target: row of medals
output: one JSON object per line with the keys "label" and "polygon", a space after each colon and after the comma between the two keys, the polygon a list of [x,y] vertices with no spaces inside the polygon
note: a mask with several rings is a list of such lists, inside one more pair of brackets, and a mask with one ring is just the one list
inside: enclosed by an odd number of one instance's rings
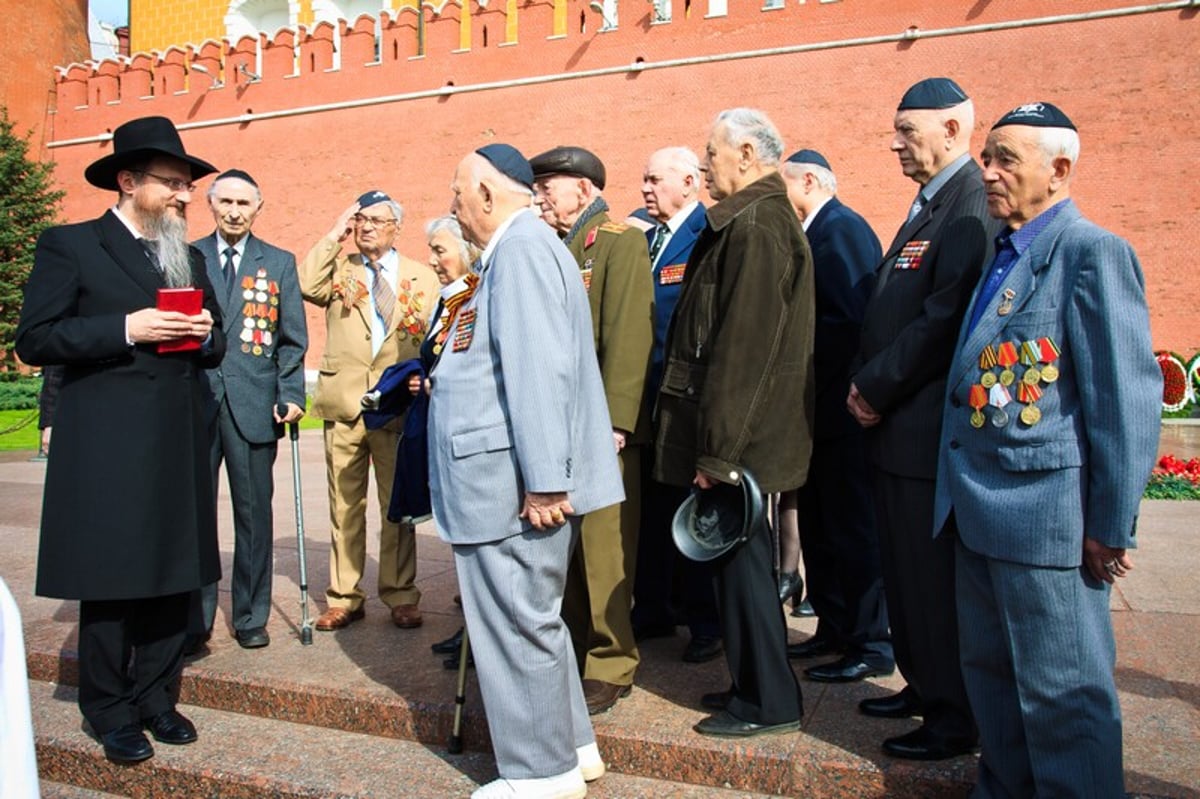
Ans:
{"label": "row of medals", "polygon": [[[1053,362],[1058,357],[1059,349],[1051,337],[1044,337],[1035,341],[1026,341],[1019,345],[1015,342],[1003,342],[999,346],[989,345],[980,353],[979,364],[982,371],[979,383],[970,388],[970,405],[974,408],[969,421],[974,428],[982,428],[987,420],[982,408],[989,405],[996,406],[990,420],[995,427],[1005,427],[1011,418],[1003,406],[1012,400],[1007,387],[1017,384],[1018,401],[1025,404],[1019,414],[1020,420],[1028,426],[1035,426],[1041,419],[1041,411],[1035,403],[1043,395],[1041,384],[1051,384],[1058,380],[1059,371]],[[1011,367],[1019,361],[1025,368],[1018,383],[1016,374]],[[993,370],[998,366],[1004,367],[998,374]]]}

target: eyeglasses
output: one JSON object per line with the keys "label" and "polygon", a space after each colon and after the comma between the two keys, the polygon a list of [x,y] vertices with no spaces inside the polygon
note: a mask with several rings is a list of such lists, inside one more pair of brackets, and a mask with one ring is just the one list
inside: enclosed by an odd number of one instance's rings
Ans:
{"label": "eyeglasses", "polygon": [[189,192],[190,193],[196,191],[196,184],[182,180],[177,178],[161,176],[144,170],[137,170],[134,174],[140,174],[155,179],[175,193]]}
{"label": "eyeglasses", "polygon": [[377,228],[381,228],[389,224],[395,224],[397,220],[393,218],[374,217],[361,214],[355,214],[352,218],[355,225],[360,227],[364,227],[369,225]]}

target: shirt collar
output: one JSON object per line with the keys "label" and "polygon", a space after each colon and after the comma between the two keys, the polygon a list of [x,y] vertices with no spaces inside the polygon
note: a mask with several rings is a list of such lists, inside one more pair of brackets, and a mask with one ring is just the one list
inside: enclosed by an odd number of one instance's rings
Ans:
{"label": "shirt collar", "polygon": [[480,257],[481,269],[481,273],[489,267],[497,244],[500,239],[518,216],[525,213],[531,213],[531,208],[521,208],[510,216],[496,228],[487,245],[484,249]]}
{"label": "shirt collar", "polygon": [[244,234],[238,241],[231,245],[223,238],[218,230],[214,234],[217,246],[217,252],[223,255],[226,249],[232,246],[237,256],[240,258],[244,255],[249,234]]}
{"label": "shirt collar", "polygon": [[147,238],[134,224],[130,219],[123,214],[117,206],[113,206],[112,210],[117,219],[126,227],[136,240],[142,240]]}
{"label": "shirt collar", "polygon": [[936,194],[971,158],[970,153],[963,153],[940,171],[923,186],[919,193],[925,203],[929,202]]}
{"label": "shirt collar", "polygon": [[677,232],[698,205],[698,200],[693,200],[684,206],[666,221],[666,225],[670,234]]}
{"label": "shirt collar", "polygon": [[1041,231],[1045,229],[1066,206],[1066,200],[1064,199],[1044,211],[1016,231],[1007,228],[997,236],[997,247],[1010,246],[1020,255],[1031,245]]}
{"label": "shirt collar", "polygon": [[804,231],[807,232],[810,226],[822,209],[833,199],[832,194],[818,203],[805,217],[801,224]]}

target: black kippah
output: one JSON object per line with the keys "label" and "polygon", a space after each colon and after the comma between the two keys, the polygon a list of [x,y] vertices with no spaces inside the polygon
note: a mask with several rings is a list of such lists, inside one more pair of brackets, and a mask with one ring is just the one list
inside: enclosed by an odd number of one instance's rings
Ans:
{"label": "black kippah", "polygon": [[1008,112],[993,125],[992,129],[1010,125],[1018,125],[1038,127],[1077,129],[1068,117],[1058,108],[1050,103],[1035,102],[1021,105]]}
{"label": "black kippah", "polygon": [[528,188],[532,188],[534,179],[533,172],[529,162],[520,151],[510,145],[502,143],[492,143],[479,148],[475,152],[486,160],[501,173]]}
{"label": "black kippah", "polygon": [[953,107],[969,99],[963,90],[953,80],[943,77],[926,78],[915,84],[905,92],[897,109],[899,111],[908,110],[929,109],[938,110]]}
{"label": "black kippah", "polygon": [[239,169],[230,169],[223,172],[216,177],[214,182],[227,178],[234,178],[242,180],[257,188],[259,184],[246,172]]}

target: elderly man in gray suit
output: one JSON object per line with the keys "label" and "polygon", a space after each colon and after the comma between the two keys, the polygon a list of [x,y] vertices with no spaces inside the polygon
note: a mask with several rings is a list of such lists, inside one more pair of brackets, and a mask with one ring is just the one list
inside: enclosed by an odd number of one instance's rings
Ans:
{"label": "elderly man in gray suit", "polygon": [[1064,113],[1049,103],[1029,103],[1010,111],[993,126],[981,155],[989,214],[1008,223],[998,238],[995,258],[981,279],[957,342],[944,403],[934,522],[935,533],[952,517],[957,520],[956,572],[961,662],[968,695],[981,733],[982,755],[974,797],[1124,797],[1121,720],[1114,679],[1115,647],[1109,612],[1110,585],[1134,566],[1126,550],[1133,548],[1139,501],[1155,458],[1160,422],[1161,375],[1152,352],[1143,276],[1135,254],[1125,241],[1084,219],[1068,194],[1080,146],[1076,129]]}
{"label": "elderly man in gray suit", "polygon": [[508,144],[489,144],[464,158],[454,174],[452,209],[469,241],[482,248],[480,285],[454,321],[432,383],[429,419],[431,498],[439,535],[453,546],[467,627],[479,666],[479,678],[500,777],[474,791],[472,799],[565,799],[587,795],[586,781],[600,777],[606,769],[597,749],[569,635],[560,617],[567,567],[583,515],[624,500],[600,370],[594,351],[588,298],[575,260],[553,232],[530,210],[533,176],[528,160]]}
{"label": "elderly man in gray suit", "polygon": [[[208,202],[217,227],[214,233],[192,243],[204,254],[208,276],[219,301],[229,344],[227,355],[218,368],[206,370],[204,380],[211,398],[211,465],[215,490],[221,463],[225,463],[234,512],[234,564],[231,578],[232,624],[237,642],[244,648],[260,648],[270,644],[266,626],[270,609],[273,542],[273,466],[284,424],[300,420],[305,404],[303,361],[307,345],[306,319],[293,255],[254,236],[250,231],[264,204],[260,189],[249,173],[233,168],[216,177],[208,192]],[[199,619],[193,609],[190,649],[196,649],[210,636],[215,617],[218,587],[215,583],[201,589]],[[280,416],[277,406],[286,406],[286,413]]]}

